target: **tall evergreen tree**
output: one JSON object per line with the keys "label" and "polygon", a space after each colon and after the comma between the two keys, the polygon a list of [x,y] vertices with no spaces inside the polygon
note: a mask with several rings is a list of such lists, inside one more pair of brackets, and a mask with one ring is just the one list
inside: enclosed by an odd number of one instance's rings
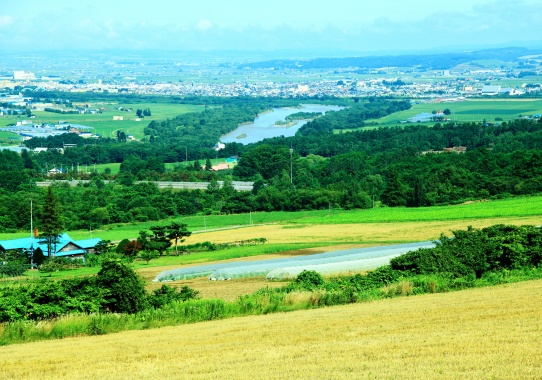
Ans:
{"label": "tall evergreen tree", "polygon": [[60,204],[53,190],[52,186],[49,186],[44,200],[44,205],[42,210],[41,227],[41,231],[40,236],[47,245],[48,256],[51,257],[56,253],[56,245],[64,227],[62,222]]}
{"label": "tall evergreen tree", "polygon": [[212,163],[210,159],[208,158],[207,157],[205,164],[205,170],[207,171],[211,171],[212,169]]}

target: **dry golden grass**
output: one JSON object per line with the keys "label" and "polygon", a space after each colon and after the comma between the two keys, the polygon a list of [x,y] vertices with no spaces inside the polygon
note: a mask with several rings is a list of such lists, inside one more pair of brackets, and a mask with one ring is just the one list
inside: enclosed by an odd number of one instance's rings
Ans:
{"label": "dry golden grass", "polygon": [[542,280],[443,294],[436,294],[394,299],[314,310],[239,318],[143,331],[133,331],[104,336],[66,339],[0,347],[1,378],[6,379],[245,379],[347,379],[358,378],[433,379],[541,379],[542,373]]}
{"label": "dry golden grass", "polygon": [[[462,221],[464,220],[425,222],[375,223],[357,224],[323,225],[296,225],[292,228],[288,225],[277,225],[255,226],[230,230],[216,231],[192,235],[187,243],[193,244],[206,241],[221,243],[247,239],[265,237],[269,243],[304,243],[309,242],[317,244],[329,243],[334,245],[285,252],[277,254],[271,254],[220,261],[227,262],[259,260],[281,258],[304,254],[312,254],[335,250],[372,246],[400,241],[420,241],[437,239],[441,233],[450,234],[451,230],[465,229],[468,224],[478,229],[496,224],[513,224],[517,225],[528,224],[541,225],[542,220],[539,216],[529,217],[498,218]],[[227,300],[232,300],[242,295],[248,294],[266,286],[275,287],[284,285],[284,283],[271,282],[262,277],[236,279],[229,281],[209,281],[205,278],[169,282],[168,285],[177,286],[187,285],[199,291],[202,298],[219,298]],[[146,280],[148,291],[159,287],[163,284],[151,282],[160,271],[181,267],[178,265],[173,265],[138,269],[138,273]],[[202,263],[194,263],[185,266],[202,265]]]}
{"label": "dry golden grass", "polygon": [[301,242],[324,243],[377,243],[388,244],[395,241],[405,242],[437,239],[441,233],[450,234],[451,230],[465,229],[469,224],[476,228],[481,228],[497,224],[509,224],[522,225],[529,224],[540,225],[542,221],[540,216],[526,217],[500,218],[426,222],[369,223],[349,224],[314,225],[296,225],[294,229],[282,224],[249,227],[232,230],[216,231],[192,235],[186,243],[191,244],[208,241],[215,243],[224,243],[234,241],[238,239],[266,238],[269,243],[297,243]]}

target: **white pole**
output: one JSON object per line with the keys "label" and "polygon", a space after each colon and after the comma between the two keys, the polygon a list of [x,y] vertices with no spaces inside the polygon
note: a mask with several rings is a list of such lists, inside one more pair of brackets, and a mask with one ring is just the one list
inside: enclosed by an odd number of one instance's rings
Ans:
{"label": "white pole", "polygon": [[293,165],[292,161],[293,147],[291,142],[290,155],[290,182],[293,183]]}
{"label": "white pole", "polygon": [[30,243],[31,261],[31,269],[33,269],[33,202],[31,199],[30,204],[31,208],[30,210],[31,212],[30,219],[31,225],[30,223],[31,230]]}

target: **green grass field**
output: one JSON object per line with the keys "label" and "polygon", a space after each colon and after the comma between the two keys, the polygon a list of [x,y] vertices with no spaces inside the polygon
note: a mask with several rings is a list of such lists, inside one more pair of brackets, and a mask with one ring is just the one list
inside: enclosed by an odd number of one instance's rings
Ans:
{"label": "green grass field", "polygon": [[[520,197],[458,205],[420,208],[390,208],[386,207],[360,210],[327,210],[288,212],[255,212],[251,214],[216,215],[201,215],[181,217],[169,220],[138,223],[109,225],[97,230],[92,230],[92,236],[114,241],[136,238],[141,230],[148,230],[151,226],[167,224],[174,220],[188,224],[188,230],[200,233],[213,230],[233,228],[250,225],[251,220],[253,225],[266,224],[319,225],[334,224],[377,223],[386,223],[461,220],[507,217],[535,216],[542,215],[542,195],[531,197]],[[75,239],[86,239],[90,237],[91,231],[87,230],[68,231],[71,237]],[[27,231],[18,233],[0,233],[0,239],[11,239],[28,236]]]}
{"label": "green grass field", "polygon": [[22,142],[22,138],[19,135],[9,132],[0,131],[0,145],[10,146],[17,145],[21,142]]}
{"label": "green grass field", "polygon": [[[479,99],[458,102],[442,103],[427,103],[413,104],[412,108],[408,110],[395,113],[379,119],[372,119],[367,121],[377,122],[379,126],[410,125],[400,123],[411,117],[423,112],[430,113],[434,110],[443,110],[447,108],[451,110],[452,114],[448,117],[451,121],[464,122],[481,122],[485,119],[488,122],[494,122],[496,117],[500,117],[505,121],[516,119],[521,116],[537,114],[542,114],[542,99]],[[417,124],[434,125],[434,121],[429,123],[415,123]]]}
{"label": "green grass field", "polygon": [[[118,174],[120,169],[120,163],[110,163],[106,164],[102,164],[96,165],[96,171],[100,173],[104,172],[106,168],[110,169],[112,175]],[[193,165],[194,161],[190,161],[186,162],[165,163],[166,170],[171,170],[175,169],[178,165]],[[223,158],[216,159],[210,159],[213,165],[224,162],[226,160]],[[205,160],[199,160],[200,164],[203,165],[205,164]]]}
{"label": "green grass field", "polygon": [[[92,108],[107,108],[100,114],[60,114],[42,111],[36,111],[32,112],[37,116],[31,121],[38,124],[45,123],[57,123],[61,120],[72,123],[93,127],[93,132],[101,135],[105,137],[114,137],[117,130],[121,129],[128,134],[132,134],[138,139],[143,137],[143,129],[153,120],[163,120],[167,118],[172,118],[183,113],[203,111],[204,107],[197,105],[174,104],[160,103],[133,103],[128,104],[120,103],[111,103],[89,102]],[[24,116],[0,116],[0,127],[26,119]],[[151,110],[152,116],[136,121],[136,110],[148,108]],[[115,108],[119,106],[134,109],[131,112],[119,111]],[[112,116],[123,116],[125,120],[114,121]]]}

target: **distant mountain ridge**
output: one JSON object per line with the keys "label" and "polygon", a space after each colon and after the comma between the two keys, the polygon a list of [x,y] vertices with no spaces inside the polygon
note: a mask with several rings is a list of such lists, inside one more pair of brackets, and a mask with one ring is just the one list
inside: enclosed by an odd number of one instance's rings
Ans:
{"label": "distant mountain ridge", "polygon": [[325,69],[354,67],[370,69],[385,67],[406,67],[419,66],[423,69],[428,69],[443,70],[452,68],[460,64],[482,59],[496,59],[504,61],[513,61],[523,56],[530,55],[542,54],[542,50],[535,50],[519,47],[489,49],[469,52],[409,55],[402,55],[394,56],[390,55],[382,56],[351,57],[341,58],[320,58],[304,60],[272,60],[249,63],[240,65],[239,68],[249,68],[260,69],[271,68],[282,69],[286,68],[297,69]]}

